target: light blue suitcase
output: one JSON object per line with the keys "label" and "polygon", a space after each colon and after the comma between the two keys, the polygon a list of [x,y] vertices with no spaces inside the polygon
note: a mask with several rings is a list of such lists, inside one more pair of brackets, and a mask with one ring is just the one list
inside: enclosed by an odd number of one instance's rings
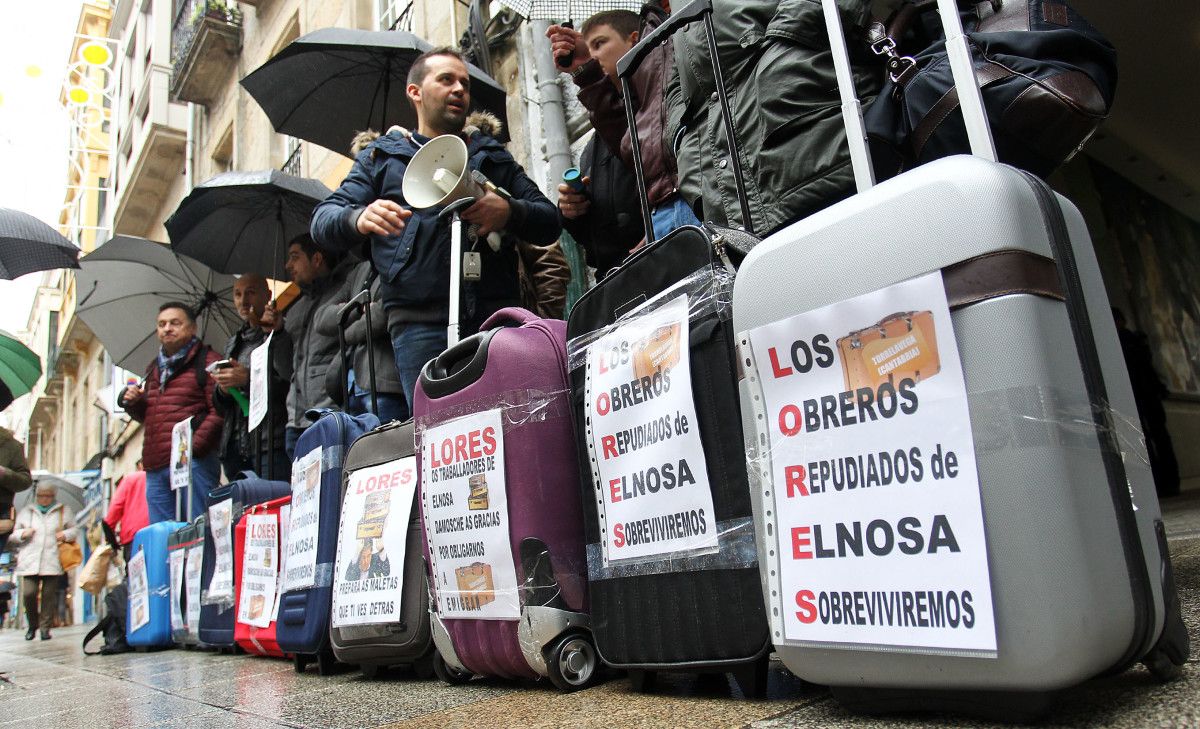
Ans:
{"label": "light blue suitcase", "polygon": [[133,541],[131,557],[144,552],[149,595],[148,605],[149,621],[136,630],[131,629],[135,619],[132,592],[127,616],[126,629],[127,643],[136,648],[164,648],[173,644],[170,616],[170,576],[168,552],[168,541],[171,534],[186,526],[185,522],[166,521],[152,524],[138,531]]}

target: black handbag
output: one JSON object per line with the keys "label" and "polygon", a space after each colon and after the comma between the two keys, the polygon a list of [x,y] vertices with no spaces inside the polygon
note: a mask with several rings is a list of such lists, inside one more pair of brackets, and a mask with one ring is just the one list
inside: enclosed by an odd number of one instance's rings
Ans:
{"label": "black handbag", "polygon": [[[960,14],[971,49],[999,160],[1043,177],[1074,156],[1108,115],[1113,101],[1117,76],[1116,52],[1112,45],[1071,7],[1061,0],[986,0],[982,2],[960,2]],[[873,52],[886,58],[888,77],[880,94],[863,113],[877,175],[882,179],[937,158],[969,152],[969,145],[934,0],[905,0],[885,23],[875,22],[867,30]]]}

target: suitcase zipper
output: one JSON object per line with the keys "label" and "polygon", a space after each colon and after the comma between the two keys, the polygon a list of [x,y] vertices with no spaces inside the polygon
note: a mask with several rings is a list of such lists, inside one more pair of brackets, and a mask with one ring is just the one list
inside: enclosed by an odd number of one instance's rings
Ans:
{"label": "suitcase zipper", "polygon": [[1153,594],[1133,505],[1131,490],[1116,437],[1107,391],[1084,297],[1083,288],[1062,209],[1053,191],[1039,178],[1027,172],[1021,172],[1032,188],[1044,218],[1051,248],[1057,262],[1070,323],[1092,412],[1129,574],[1134,608],[1134,629],[1130,644],[1113,668],[1123,671],[1137,661],[1153,644],[1152,627]]}

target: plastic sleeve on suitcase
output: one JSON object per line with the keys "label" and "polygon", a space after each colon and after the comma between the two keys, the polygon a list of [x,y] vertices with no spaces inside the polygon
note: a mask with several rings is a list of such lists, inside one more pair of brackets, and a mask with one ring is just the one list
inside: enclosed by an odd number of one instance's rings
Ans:
{"label": "plastic sleeve on suitcase", "polygon": [[343,468],[347,446],[344,444],[322,444],[321,467],[322,473],[335,472],[340,474]]}
{"label": "plastic sleeve on suitcase", "polygon": [[641,562],[604,564],[603,547],[600,543],[591,543],[586,546],[589,581],[593,582],[603,580],[636,576],[714,570],[755,568],[758,564],[753,521],[751,517],[717,522],[718,551],[699,554],[691,551],[668,555]]}
{"label": "plastic sleeve on suitcase", "polygon": [[211,595],[208,588],[203,588],[201,592],[201,605],[216,605],[219,611],[223,612],[234,607],[235,603],[233,595],[227,594],[223,594]]}
{"label": "plastic sleeve on suitcase", "polygon": [[591,346],[635,318],[647,315],[672,302],[684,293],[688,296],[689,318],[691,322],[716,314],[724,321],[732,316],[733,273],[724,267],[710,265],[699,269],[665,290],[618,317],[611,325],[576,336],[567,342],[568,371],[573,371],[587,363]]}
{"label": "plastic sleeve on suitcase", "polygon": [[[544,550],[538,553],[524,553],[516,556],[520,573],[525,574],[515,591],[519,604],[523,607],[547,607],[565,609],[566,604],[562,598],[563,592],[558,578],[567,575],[561,570],[556,574],[549,550]],[[480,600],[480,593],[476,590],[466,591],[447,587],[441,588],[441,594],[446,598],[455,597],[458,602],[467,603]],[[540,653],[545,646],[541,638],[518,631],[518,641],[524,646],[531,646],[533,655]],[[440,592],[432,580],[427,583],[430,611],[442,618],[437,597]],[[489,602],[498,597],[509,597],[515,590],[492,588],[488,589],[486,598]],[[429,558],[430,568],[436,573],[437,557],[432,551]],[[350,626],[355,627],[372,627],[368,626]]]}
{"label": "plastic sleeve on suitcase", "polygon": [[440,410],[432,414],[419,417],[414,420],[416,444],[419,451],[426,430],[458,418],[496,409],[501,411],[503,426],[507,429],[533,423],[547,422],[552,420],[572,418],[568,390],[544,391],[529,389],[514,389]]}
{"label": "plastic sleeve on suitcase", "polygon": [[304,589],[314,589],[318,588],[331,587],[333,583],[334,569],[334,563],[329,562],[315,564],[314,577],[314,582],[310,587]]}

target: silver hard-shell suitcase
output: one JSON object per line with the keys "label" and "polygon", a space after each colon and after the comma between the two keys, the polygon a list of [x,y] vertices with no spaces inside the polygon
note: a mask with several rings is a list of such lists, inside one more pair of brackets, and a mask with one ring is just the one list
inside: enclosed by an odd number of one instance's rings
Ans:
{"label": "silver hard-shell suitcase", "polygon": [[[789,669],[805,680],[830,685],[841,703],[860,711],[951,710],[1005,718],[1026,718],[1048,710],[1056,691],[1142,661],[1159,679],[1174,677],[1189,654],[1158,503],[1127,372],[1088,231],[1076,207],[1033,176],[996,162],[954,2],[939,0],[956,79],[976,155],[941,159],[873,187],[858,103],[852,97],[835,3],[824,0],[860,194],[776,233],[754,248],[739,270],[734,289],[734,321],[740,345],[742,415],[749,457],[763,588],[778,654]],[[780,522],[779,505],[789,492],[772,470],[771,419],[779,415],[765,408],[764,381],[791,367],[753,357],[753,341],[760,327],[941,270],[965,385],[979,484],[995,630],[995,651],[957,651],[855,642],[790,640],[783,630],[787,611],[798,611],[799,596],[778,580],[787,559],[808,558],[811,542],[792,543],[794,524]],[[867,557],[845,561],[846,570],[881,569]],[[872,519],[866,497],[844,520]]]}

